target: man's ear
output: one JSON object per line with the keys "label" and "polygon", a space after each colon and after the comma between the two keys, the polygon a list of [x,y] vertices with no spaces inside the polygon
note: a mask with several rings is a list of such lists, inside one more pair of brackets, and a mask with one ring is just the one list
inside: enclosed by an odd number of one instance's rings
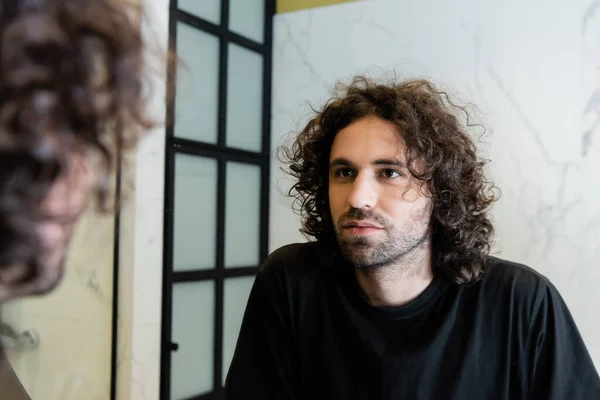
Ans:
{"label": "man's ear", "polygon": [[13,265],[4,265],[0,266],[0,301],[2,301],[14,297],[15,294],[19,292],[23,281],[31,271],[25,264],[15,264]]}

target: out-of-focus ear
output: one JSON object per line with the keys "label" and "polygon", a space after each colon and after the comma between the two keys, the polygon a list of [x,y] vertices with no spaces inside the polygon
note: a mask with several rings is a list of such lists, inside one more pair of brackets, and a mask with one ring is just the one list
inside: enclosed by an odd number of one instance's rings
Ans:
{"label": "out-of-focus ear", "polygon": [[30,272],[29,268],[23,264],[18,265],[0,265],[0,301],[9,299],[19,292],[21,284]]}

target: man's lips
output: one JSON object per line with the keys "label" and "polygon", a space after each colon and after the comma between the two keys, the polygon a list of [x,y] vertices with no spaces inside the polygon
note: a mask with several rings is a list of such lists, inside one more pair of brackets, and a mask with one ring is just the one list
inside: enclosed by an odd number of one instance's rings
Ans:
{"label": "man's lips", "polygon": [[366,228],[383,229],[382,227],[375,224],[370,223],[362,221],[350,221],[342,224],[342,228],[346,229],[349,228]]}
{"label": "man's lips", "polygon": [[350,222],[343,223],[342,226],[343,231],[347,234],[354,235],[364,235],[373,233],[379,231],[383,230],[383,227],[370,223],[362,221],[348,221]]}

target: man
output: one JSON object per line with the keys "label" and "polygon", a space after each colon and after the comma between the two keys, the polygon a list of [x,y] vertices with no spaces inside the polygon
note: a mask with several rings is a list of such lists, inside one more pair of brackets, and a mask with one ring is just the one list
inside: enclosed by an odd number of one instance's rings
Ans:
{"label": "man", "polygon": [[301,207],[304,233],[316,240],[309,243],[288,245],[272,253],[260,270],[249,298],[236,349],[225,386],[227,399],[485,399],[600,399],[600,379],[569,312],[555,287],[544,277],[528,267],[489,256],[493,227],[487,213],[496,195],[484,175],[484,167],[467,132],[447,104],[447,96],[423,79],[383,86],[359,76],[339,97],[333,99],[309,122],[285,155],[296,181],[291,190]]}
{"label": "man", "polygon": [[152,126],[145,116],[146,98],[141,88],[145,77],[144,48],[140,27],[141,7],[127,0],[1,0],[0,8],[0,301],[16,297],[49,292],[58,284],[62,275],[63,265],[74,225],[86,205],[89,193],[94,190],[103,207],[108,205],[109,184],[114,178],[114,166],[120,163],[125,150],[133,147],[142,131]]}

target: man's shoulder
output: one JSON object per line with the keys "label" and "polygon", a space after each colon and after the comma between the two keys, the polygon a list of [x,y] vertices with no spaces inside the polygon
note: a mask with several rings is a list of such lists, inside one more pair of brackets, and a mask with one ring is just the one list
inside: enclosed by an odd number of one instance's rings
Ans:
{"label": "man's shoulder", "polygon": [[540,302],[545,295],[549,294],[558,294],[555,288],[546,276],[541,272],[536,270],[530,266],[519,262],[511,261],[497,257],[489,256],[487,262],[486,267],[481,282],[481,287],[486,296],[501,297],[521,304],[526,303],[535,307],[535,304]]}
{"label": "man's shoulder", "polygon": [[270,253],[265,262],[266,263],[289,263],[298,260],[309,260],[315,258],[322,252],[320,243],[315,242],[300,242],[283,245]]}
{"label": "man's shoulder", "polygon": [[531,287],[533,286],[544,285],[548,283],[548,278],[540,272],[528,265],[522,263],[493,256],[488,256],[483,279],[492,282],[500,284],[514,284]]}
{"label": "man's shoulder", "polygon": [[313,278],[320,274],[326,262],[326,253],[321,245],[316,242],[308,242],[304,243],[294,243],[283,246],[273,251],[266,259],[261,267],[262,274],[280,276],[285,275],[286,279],[290,279]]}

